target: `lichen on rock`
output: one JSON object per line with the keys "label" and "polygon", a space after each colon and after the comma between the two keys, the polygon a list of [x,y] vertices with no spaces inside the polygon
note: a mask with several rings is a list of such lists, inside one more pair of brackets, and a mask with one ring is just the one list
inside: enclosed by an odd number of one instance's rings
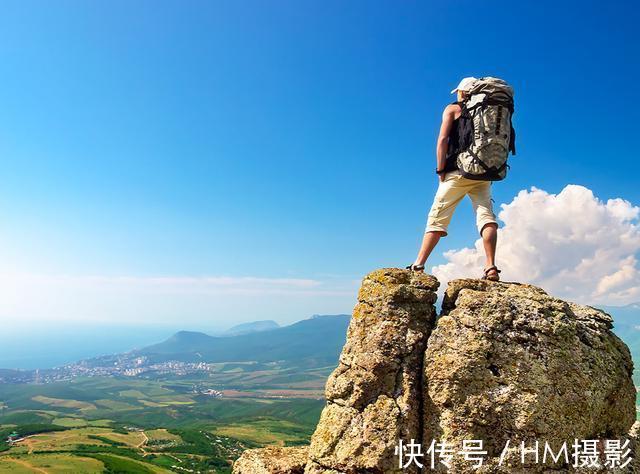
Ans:
{"label": "lichen on rock", "polygon": [[270,447],[245,450],[240,458],[234,463],[233,470],[233,474],[303,474],[306,465],[308,461],[308,447],[303,446],[301,447]]}
{"label": "lichen on rock", "polygon": [[[523,440],[528,447],[537,441],[559,447],[566,441],[570,447],[574,440],[616,438],[624,436],[635,421],[635,390],[631,378],[633,366],[628,348],[611,330],[612,320],[608,314],[590,307],[569,303],[547,295],[542,289],[528,285],[471,280],[455,280],[450,283],[443,302],[444,312],[431,335],[425,355],[425,439],[444,439],[459,447],[464,439],[482,439],[488,454],[487,465],[496,465],[507,440],[519,447]],[[508,449],[503,464],[511,468],[522,467],[519,451]],[[525,465],[527,472],[544,472],[544,465]],[[565,465],[553,465],[557,469],[569,468]]]}
{"label": "lichen on rock", "polygon": [[[444,296],[441,316],[436,320],[435,304],[438,282],[433,276],[396,269],[380,269],[364,277],[338,366],[327,380],[325,394],[327,402],[308,448],[269,448],[246,451],[234,466],[234,473],[309,474],[370,474],[420,471],[416,466],[401,470],[394,450],[400,441],[421,443],[424,454],[432,440],[444,441],[459,451],[464,440],[482,440],[487,454],[480,469],[476,469],[456,455],[448,472],[508,473],[523,472],[581,472],[562,462],[552,465],[521,463],[518,443],[548,442],[553,448],[576,439],[630,439],[634,457],[638,446],[637,426],[628,433],[635,420],[635,390],[631,377],[633,365],[628,347],[612,332],[612,317],[603,311],[551,297],[544,290],[530,285],[463,279],[450,282]],[[499,458],[508,440],[510,444],[501,463]],[[640,470],[634,460],[627,472]],[[441,463],[435,471],[448,471]]]}
{"label": "lichen on rock", "polygon": [[306,473],[319,472],[323,469],[344,472],[394,472],[398,464],[394,452],[399,439],[417,439],[421,438],[422,420],[420,415],[422,356],[436,317],[435,304],[438,281],[432,276],[395,269],[382,269],[367,275],[363,281],[338,366],[329,378],[326,387],[327,405],[323,411],[309,448],[310,464]]}

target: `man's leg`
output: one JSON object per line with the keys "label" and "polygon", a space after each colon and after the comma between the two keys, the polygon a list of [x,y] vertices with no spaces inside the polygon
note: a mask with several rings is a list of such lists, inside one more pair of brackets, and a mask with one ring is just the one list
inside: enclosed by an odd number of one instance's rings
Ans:
{"label": "man's leg", "polygon": [[483,226],[481,233],[486,259],[485,268],[489,268],[495,265],[495,258],[497,242],[497,230],[498,226],[494,223],[489,223]]}
{"label": "man's leg", "polygon": [[497,232],[498,226],[495,215],[493,212],[491,197],[491,186],[489,182],[481,182],[474,186],[469,193],[476,216],[476,223],[483,241],[486,262],[485,269],[495,265],[495,259],[497,243]]}
{"label": "man's leg", "polygon": [[421,247],[414,263],[415,266],[424,265],[433,250],[439,241],[442,236],[447,234],[445,232],[433,231],[428,231],[430,232],[425,232],[422,243]]}
{"label": "man's leg", "polygon": [[466,191],[457,184],[459,180],[460,176],[451,172],[444,182],[440,182],[431,208],[429,213],[421,247],[413,265],[424,265],[440,238],[447,235],[447,228],[457,205],[463,198]]}

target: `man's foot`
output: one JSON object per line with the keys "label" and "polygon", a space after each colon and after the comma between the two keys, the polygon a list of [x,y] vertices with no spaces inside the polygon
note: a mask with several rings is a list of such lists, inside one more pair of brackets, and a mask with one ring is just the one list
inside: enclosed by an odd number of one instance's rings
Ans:
{"label": "man's foot", "polygon": [[424,265],[420,265],[412,264],[408,266],[405,268],[415,272],[422,273],[424,272],[425,267]]}
{"label": "man's foot", "polygon": [[484,275],[482,279],[493,281],[498,281],[500,280],[499,273],[501,273],[501,269],[500,271],[495,265],[489,267],[484,270]]}

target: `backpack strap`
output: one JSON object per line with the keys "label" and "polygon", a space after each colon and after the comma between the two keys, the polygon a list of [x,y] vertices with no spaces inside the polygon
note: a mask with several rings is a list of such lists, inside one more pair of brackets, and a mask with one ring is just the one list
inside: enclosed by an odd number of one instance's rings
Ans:
{"label": "backpack strap", "polygon": [[516,145],[515,147],[516,134],[515,130],[512,124],[511,125],[509,147],[509,151],[511,151],[512,155],[516,155]]}

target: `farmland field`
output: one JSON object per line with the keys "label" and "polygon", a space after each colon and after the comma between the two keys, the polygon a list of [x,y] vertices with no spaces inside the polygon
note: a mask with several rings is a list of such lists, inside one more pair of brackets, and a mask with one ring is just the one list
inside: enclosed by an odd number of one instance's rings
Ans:
{"label": "farmland field", "polygon": [[[254,374],[248,373],[227,385],[207,381],[176,377],[150,379],[105,377],[94,377],[47,384],[0,384],[0,473],[125,472],[155,473],[184,471],[229,473],[232,461],[246,448],[268,445],[296,445],[308,443],[324,403],[321,395],[327,371],[315,370],[306,380],[285,384],[286,377],[276,372]],[[203,395],[202,388],[219,388],[220,396]],[[243,374],[244,367],[234,367],[233,378]],[[10,434],[18,434],[17,441],[7,443]],[[225,371],[223,378],[233,375]]]}
{"label": "farmland field", "polygon": [[64,454],[45,454],[43,455],[29,455],[31,456],[18,455],[4,456],[0,457],[0,473],[30,474],[36,472],[45,472],[53,474],[74,472],[91,473],[102,473],[105,465],[96,459]]}

